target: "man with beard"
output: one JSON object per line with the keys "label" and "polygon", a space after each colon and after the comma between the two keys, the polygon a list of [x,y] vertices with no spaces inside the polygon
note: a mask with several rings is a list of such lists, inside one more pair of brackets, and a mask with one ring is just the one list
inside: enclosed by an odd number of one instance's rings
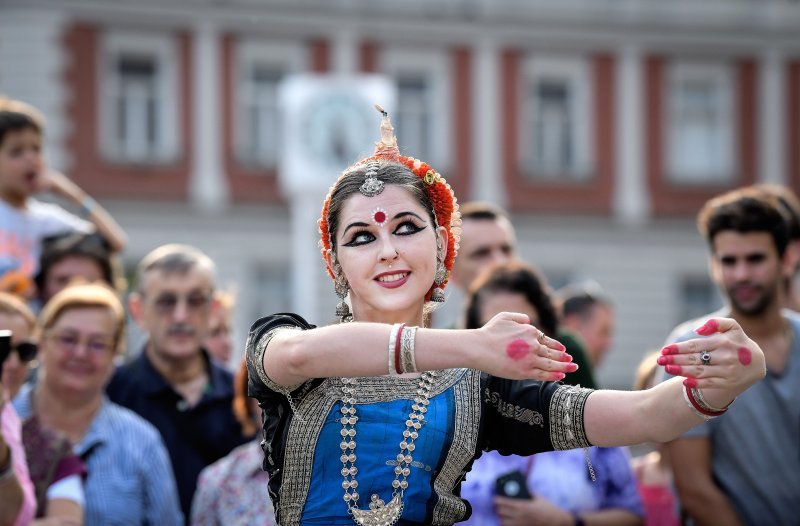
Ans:
{"label": "man with beard", "polygon": [[[775,198],[751,187],[726,193],[707,202],[698,215],[698,228],[710,246],[710,275],[725,297],[726,305],[721,312],[712,314],[732,317],[764,350],[768,372],[766,378],[738,398],[723,417],[711,420],[668,445],[676,486],[684,512],[698,525],[732,525],[797,524],[797,504],[800,500],[800,412],[796,409],[800,394],[800,318],[794,313],[782,310],[784,276],[791,272],[792,258],[787,252],[789,228],[785,210]],[[704,318],[681,326],[673,332],[672,341],[683,340],[697,334],[686,332],[705,323]],[[703,378],[703,365],[715,361],[712,352],[695,366],[698,378]],[[661,356],[660,363],[669,364],[669,356]],[[740,361],[747,360],[746,353],[740,353]]]}
{"label": "man with beard", "polygon": [[117,370],[107,390],[110,400],[133,410],[152,423],[160,432],[168,449],[176,479],[184,517],[188,518],[198,475],[203,468],[226,455],[235,447],[247,441],[233,413],[233,379],[231,373],[216,365],[202,345],[209,329],[209,320],[213,309],[217,308],[214,298],[214,282],[215,266],[209,257],[194,247],[172,244],[159,247],[146,256],[137,267],[136,288],[129,300],[130,311],[137,324],[149,335],[144,349],[136,359]]}

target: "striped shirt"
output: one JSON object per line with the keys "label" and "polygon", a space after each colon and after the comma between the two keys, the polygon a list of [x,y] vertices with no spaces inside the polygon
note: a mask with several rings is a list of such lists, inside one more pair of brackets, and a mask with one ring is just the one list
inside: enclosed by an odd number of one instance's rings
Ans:
{"label": "striped shirt", "polygon": [[[123,525],[184,525],[174,477],[168,455],[158,432],[153,426],[131,411],[111,402],[104,397],[103,402],[82,440],[74,446],[75,453],[83,459],[87,467],[88,475],[85,484],[85,526]],[[22,420],[32,415],[33,408],[30,385],[25,385],[15,399],[14,404]]]}

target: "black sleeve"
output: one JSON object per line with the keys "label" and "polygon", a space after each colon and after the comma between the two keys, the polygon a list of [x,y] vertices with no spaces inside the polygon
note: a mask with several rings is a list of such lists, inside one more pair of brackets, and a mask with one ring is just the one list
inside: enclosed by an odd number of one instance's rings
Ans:
{"label": "black sleeve", "polygon": [[286,434],[293,415],[291,400],[297,400],[321,383],[322,379],[311,379],[297,386],[283,387],[276,384],[269,379],[263,367],[263,358],[272,335],[280,328],[286,328],[298,330],[307,330],[315,328],[300,316],[290,313],[280,313],[259,319],[251,326],[246,345],[246,362],[248,373],[248,395],[257,400],[262,410],[263,434],[262,449],[265,455],[263,469],[270,475],[269,492],[275,509],[279,510],[279,490],[282,478]]}
{"label": "black sleeve", "polygon": [[483,427],[482,450],[496,450],[502,454],[530,455],[538,452],[578,448],[590,446],[585,435],[583,412],[586,400],[592,390],[550,382],[508,380],[487,375],[482,383]]}

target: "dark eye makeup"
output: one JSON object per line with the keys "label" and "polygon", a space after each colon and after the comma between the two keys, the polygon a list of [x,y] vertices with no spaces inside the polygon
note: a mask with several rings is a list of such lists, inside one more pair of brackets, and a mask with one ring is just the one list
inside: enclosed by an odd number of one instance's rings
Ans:
{"label": "dark eye makeup", "polygon": [[[425,225],[419,225],[411,220],[405,220],[396,226],[392,233],[396,235],[407,236],[415,234],[428,227]],[[350,247],[360,246],[372,242],[376,238],[369,230],[359,230],[354,232],[353,232],[349,242],[343,244],[343,246]]]}

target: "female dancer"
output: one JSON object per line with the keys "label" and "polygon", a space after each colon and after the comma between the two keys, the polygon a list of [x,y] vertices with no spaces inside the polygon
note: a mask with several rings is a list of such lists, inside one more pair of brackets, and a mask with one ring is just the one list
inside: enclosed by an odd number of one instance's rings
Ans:
{"label": "female dancer", "polygon": [[251,396],[257,398],[264,413],[265,467],[271,477],[269,487],[279,524],[447,525],[467,518],[470,506],[459,498],[459,486],[474,459],[484,450],[523,455],[549,450],[670,440],[709,417],[721,415],[738,394],[765,375],[764,354],[733,320],[716,318],[696,331],[704,337],[665,348],[663,359],[671,373],[687,377],[683,384],[678,377],[646,391],[626,392],[582,389],[557,382],[576,369],[560,344],[529,324],[526,314],[500,313],[479,330],[437,330],[424,328],[427,302],[440,300],[458,247],[459,216],[453,192],[441,176],[425,163],[399,154],[391,125],[384,113],[375,154],[342,172],[325,201],[319,225],[324,260],[341,300],[336,313],[346,322],[316,329],[296,314],[278,314],[255,321],[246,344]]}

